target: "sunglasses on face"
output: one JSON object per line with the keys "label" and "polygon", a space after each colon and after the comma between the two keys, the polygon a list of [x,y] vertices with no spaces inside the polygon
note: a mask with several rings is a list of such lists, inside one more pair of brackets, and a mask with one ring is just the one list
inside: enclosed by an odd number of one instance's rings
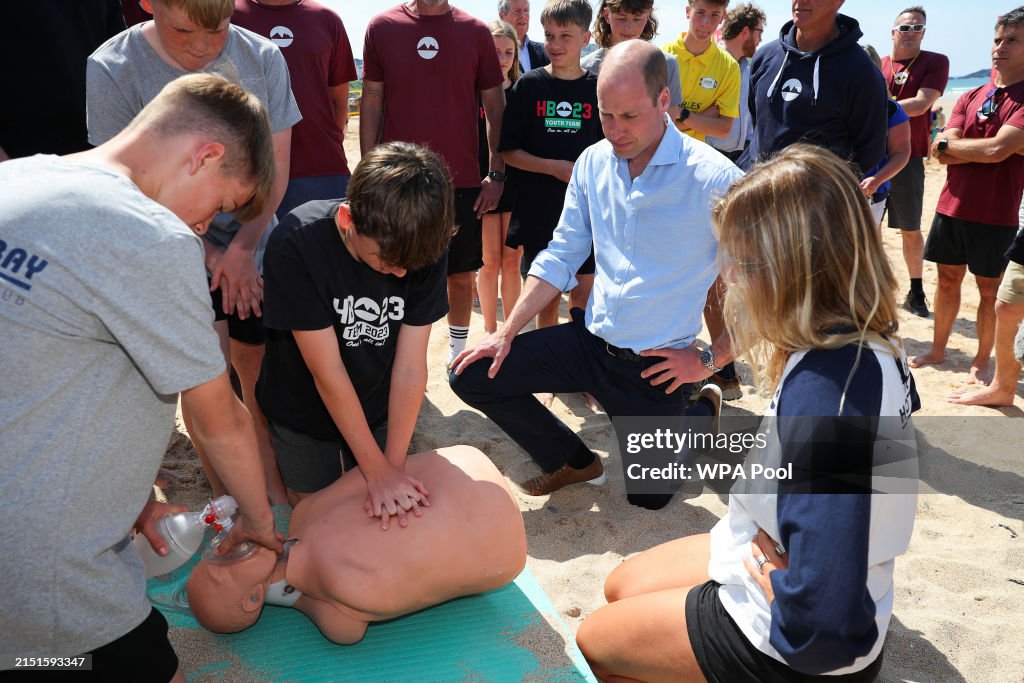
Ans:
{"label": "sunglasses on face", "polygon": [[998,105],[995,98],[999,91],[999,88],[993,88],[986,94],[986,98],[978,110],[977,115],[980,120],[984,120],[997,111]]}
{"label": "sunglasses on face", "polygon": [[903,33],[910,32],[922,32],[925,28],[925,24],[911,24],[909,25],[904,25],[896,26],[893,30]]}

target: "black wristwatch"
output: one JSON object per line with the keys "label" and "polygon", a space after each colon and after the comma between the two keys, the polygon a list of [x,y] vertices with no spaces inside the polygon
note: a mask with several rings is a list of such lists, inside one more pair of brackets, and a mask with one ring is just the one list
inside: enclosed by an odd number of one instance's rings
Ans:
{"label": "black wristwatch", "polygon": [[720,372],[722,368],[716,365],[713,352],[710,347],[700,352],[699,358],[700,362],[713,374]]}
{"label": "black wristwatch", "polygon": [[938,143],[936,149],[939,153],[943,153],[947,152],[949,140],[946,138],[940,138]]}
{"label": "black wristwatch", "polygon": [[496,182],[504,182],[506,179],[506,173],[503,171],[490,170],[486,176]]}
{"label": "black wristwatch", "polygon": [[679,122],[685,122],[691,113],[689,109],[683,107],[681,110],[679,115],[676,120]]}

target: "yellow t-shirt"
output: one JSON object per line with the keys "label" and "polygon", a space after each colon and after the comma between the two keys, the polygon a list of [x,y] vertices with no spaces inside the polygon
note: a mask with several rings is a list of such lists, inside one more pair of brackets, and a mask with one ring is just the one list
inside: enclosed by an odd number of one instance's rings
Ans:
{"label": "yellow t-shirt", "polygon": [[[739,102],[741,79],[738,63],[714,42],[700,56],[695,56],[687,50],[683,42],[687,32],[683,32],[677,41],[664,46],[663,50],[677,58],[684,107],[694,113],[699,113],[717,103],[721,117],[735,118],[739,117]],[[703,141],[707,136],[691,129],[684,132],[699,140]]]}

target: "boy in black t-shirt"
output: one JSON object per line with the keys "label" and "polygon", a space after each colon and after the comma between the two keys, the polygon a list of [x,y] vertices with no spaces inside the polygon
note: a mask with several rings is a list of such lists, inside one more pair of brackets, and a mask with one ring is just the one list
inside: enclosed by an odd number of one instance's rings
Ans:
{"label": "boy in black t-shirt", "polygon": [[328,485],[357,463],[370,488],[366,508],[386,529],[393,514],[404,527],[408,510],[421,515],[419,505],[429,505],[428,492],[420,482],[404,473],[404,464],[427,381],[426,353],[431,324],[447,314],[446,250],[454,228],[452,179],[446,167],[433,153],[411,143],[393,142],[376,147],[362,159],[352,175],[346,200],[308,202],[287,215],[271,236],[266,251],[264,322],[268,330],[267,346],[256,395],[268,421],[280,469],[292,503]]}
{"label": "boy in black t-shirt", "polygon": [[[507,241],[508,247],[524,246],[524,264],[527,269],[538,253],[547,247],[559,219],[574,163],[583,150],[603,138],[597,106],[597,78],[580,66],[580,51],[590,41],[591,6],[586,0],[548,0],[541,14],[546,50],[551,62],[548,66],[532,70],[519,79],[511,90],[504,115],[499,149],[506,163],[522,170]],[[585,308],[593,284],[594,260],[592,254],[577,272],[577,285],[570,294],[570,306]],[[537,315],[537,328],[558,324],[559,297]]]}

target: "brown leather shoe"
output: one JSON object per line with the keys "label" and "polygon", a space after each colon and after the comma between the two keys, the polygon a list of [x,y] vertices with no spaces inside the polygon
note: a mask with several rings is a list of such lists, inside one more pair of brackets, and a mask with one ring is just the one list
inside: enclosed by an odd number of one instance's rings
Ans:
{"label": "brown leather shoe", "polygon": [[595,457],[594,462],[586,468],[580,469],[574,469],[567,464],[550,473],[544,473],[527,481],[520,485],[520,489],[528,495],[535,496],[547,495],[569,485],[581,482],[585,482],[595,485],[603,484],[606,478],[604,474],[603,465],[600,457]]}

